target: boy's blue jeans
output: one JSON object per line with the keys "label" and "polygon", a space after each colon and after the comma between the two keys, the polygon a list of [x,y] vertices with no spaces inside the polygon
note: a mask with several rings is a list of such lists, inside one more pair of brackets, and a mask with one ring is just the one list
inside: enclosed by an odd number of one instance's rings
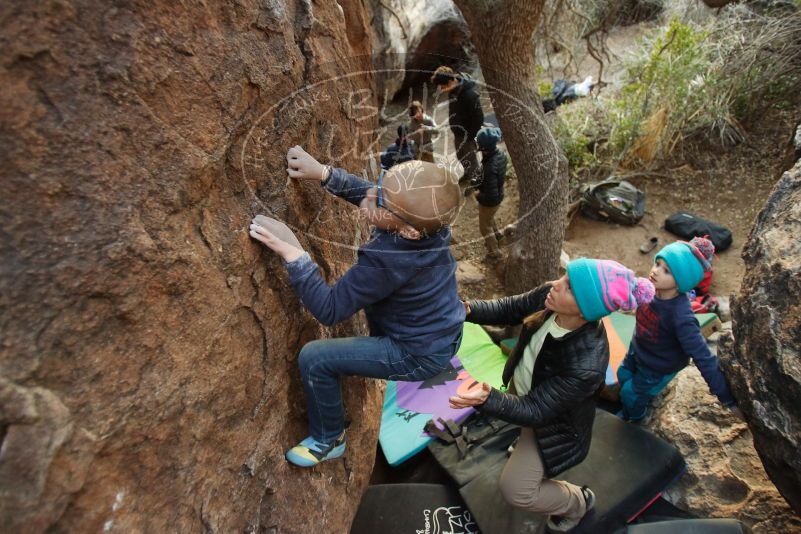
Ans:
{"label": "boy's blue jeans", "polygon": [[620,386],[620,396],[623,407],[623,415],[628,420],[635,421],[645,417],[648,403],[660,392],[664,389],[677,373],[663,374],[637,363],[633,354],[629,352],[619,367],[617,373],[618,382]]}
{"label": "boy's blue jeans", "polygon": [[461,341],[461,336],[453,343],[441,351],[425,356],[413,356],[404,351],[402,347],[387,336],[375,337],[358,337],[318,340],[307,343],[300,351],[299,366],[307,403],[310,432],[311,437],[320,442],[329,443],[337,438],[344,431],[344,412],[339,376],[360,376],[400,381],[413,381],[424,380],[437,374],[447,367],[451,358],[455,355]]}

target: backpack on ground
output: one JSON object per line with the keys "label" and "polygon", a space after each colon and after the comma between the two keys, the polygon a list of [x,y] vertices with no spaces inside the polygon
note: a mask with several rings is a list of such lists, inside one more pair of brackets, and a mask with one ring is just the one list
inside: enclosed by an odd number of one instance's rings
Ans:
{"label": "backpack on ground", "polygon": [[603,181],[585,186],[582,191],[580,204],[582,213],[592,219],[612,222],[629,225],[634,225],[641,220],[645,212],[645,193],[626,181],[612,177]]}
{"label": "backpack on ground", "polygon": [[732,233],[729,229],[696,216],[687,212],[679,212],[670,216],[666,219],[664,224],[665,230],[674,234],[686,240],[690,240],[694,237],[708,237],[715,247],[715,252],[720,252],[729,248],[733,241]]}

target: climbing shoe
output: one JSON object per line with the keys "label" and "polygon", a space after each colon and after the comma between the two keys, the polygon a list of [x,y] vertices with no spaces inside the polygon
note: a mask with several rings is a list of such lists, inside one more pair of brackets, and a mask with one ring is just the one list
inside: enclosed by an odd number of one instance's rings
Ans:
{"label": "climbing shoe", "polygon": [[581,492],[585,502],[585,512],[581,517],[575,518],[568,518],[561,516],[549,516],[547,523],[547,528],[549,532],[558,533],[568,532],[578,526],[582,519],[594,508],[595,502],[595,494],[586,486],[581,487]]}
{"label": "climbing shoe", "polygon": [[312,467],[323,461],[334,459],[343,455],[346,447],[345,436],[344,430],[337,439],[330,443],[321,443],[310,436],[305,439],[286,453],[286,459],[293,464],[302,467]]}

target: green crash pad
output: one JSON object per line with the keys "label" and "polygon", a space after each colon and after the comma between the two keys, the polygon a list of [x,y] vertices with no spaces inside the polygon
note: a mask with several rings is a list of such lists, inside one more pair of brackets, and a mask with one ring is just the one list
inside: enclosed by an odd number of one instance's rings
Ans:
{"label": "green crash pad", "polygon": [[472,413],[473,409],[455,410],[448,408],[448,398],[454,395],[458,389],[475,381],[484,381],[495,387],[500,387],[503,368],[507,357],[479,325],[465,322],[461,345],[449,368],[431,379],[415,382],[405,382],[387,381],[379,439],[380,446],[389,464],[394,466],[399,464],[421,451],[433,439],[422,430],[429,420],[440,418],[460,422]]}

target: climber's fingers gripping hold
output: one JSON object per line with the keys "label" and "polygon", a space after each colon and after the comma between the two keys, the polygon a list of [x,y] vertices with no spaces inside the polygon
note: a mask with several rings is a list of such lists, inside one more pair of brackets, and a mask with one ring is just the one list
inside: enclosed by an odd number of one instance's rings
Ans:
{"label": "climber's fingers gripping hold", "polygon": [[295,260],[303,255],[304,251],[299,241],[292,231],[283,223],[275,219],[261,215],[257,215],[252,221],[249,230],[250,236],[259,241],[282,257],[285,261],[290,262]]}
{"label": "climber's fingers gripping hold", "polygon": [[302,148],[296,145],[288,150],[287,154],[288,174],[291,178],[300,179],[311,179],[323,181],[326,177],[327,171],[326,167],[319,162]]}

